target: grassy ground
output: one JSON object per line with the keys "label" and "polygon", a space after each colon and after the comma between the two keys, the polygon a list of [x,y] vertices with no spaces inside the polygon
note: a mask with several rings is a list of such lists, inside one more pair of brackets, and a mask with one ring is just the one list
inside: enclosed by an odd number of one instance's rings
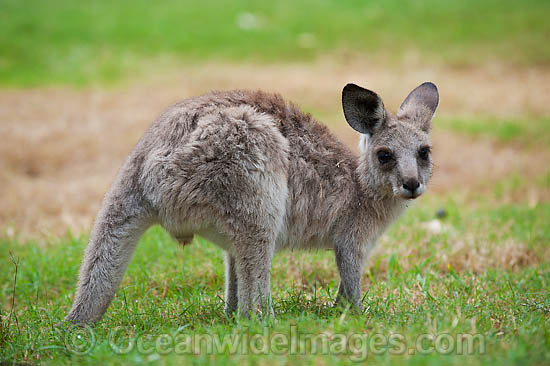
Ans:
{"label": "grassy ground", "polygon": [[520,144],[525,147],[550,146],[550,118],[546,117],[531,117],[523,116],[519,118],[504,118],[476,116],[474,117],[452,117],[439,119],[438,123],[440,127],[470,136],[477,137],[488,138],[506,144]]}
{"label": "grassy ground", "polygon": [[[1,0],[0,11],[0,227],[0,364],[42,364],[282,364],[453,364],[548,364],[550,357],[550,150],[550,108],[546,97],[550,94],[548,0],[383,1],[216,1],[186,2],[171,0],[153,5],[145,1],[90,2]],[[378,241],[363,279],[363,314],[332,307],[339,279],[332,252],[279,253],[272,268],[272,286],[276,319],[236,320],[223,315],[223,253],[215,245],[197,237],[191,245],[181,248],[159,227],[151,228],[142,238],[121,287],[101,323],[88,333],[66,332],[54,327],[68,312],[89,227],[103,195],[123,159],[153,119],[171,102],[212,89],[259,88],[278,91],[324,121],[348,146],[356,146],[357,136],[341,119],[340,87],[350,80],[379,92],[388,108],[394,111],[410,89],[427,79],[436,82],[442,96],[433,134],[436,167],[429,191]],[[126,78],[128,83],[105,86]],[[444,208],[446,217],[435,217]]]}
{"label": "grassy ground", "polygon": [[[240,364],[244,360],[260,364],[268,362],[263,354],[255,355],[260,346],[241,340],[249,354],[214,348],[192,349],[184,347],[185,336],[247,334],[250,339],[295,333],[306,349],[274,348],[282,354],[269,356],[269,363],[346,364],[365,359],[367,363],[405,364],[543,364],[550,358],[549,248],[550,230],[546,224],[550,219],[550,205],[543,203],[530,207],[519,204],[491,208],[465,209],[459,198],[430,197],[413,207],[383,238],[371,261],[364,283],[363,314],[357,315],[332,307],[337,285],[337,273],[331,252],[299,253],[282,253],[276,256],[272,276],[276,323],[269,319],[242,321],[226,318],[223,313],[223,259],[221,250],[199,237],[189,246],[181,248],[160,228],[151,228],[142,239],[119,292],[99,327],[94,328],[96,342],[85,356],[67,350],[67,344],[86,345],[86,337],[72,341],[66,333],[52,330],[69,309],[81,253],[87,237],[66,236],[43,244],[4,239],[1,243],[0,303],[5,317],[0,335],[1,356],[22,361],[65,362],[84,364],[142,362]],[[440,221],[442,228],[435,230],[425,223],[433,222],[435,210],[442,206],[449,215]],[[327,334],[328,351],[324,355],[321,343],[307,344],[307,335]],[[476,336],[473,348],[460,350],[457,339],[462,333]],[[177,332],[181,335],[171,343],[157,340],[164,334],[172,335]],[[127,353],[129,345],[126,337],[141,335],[133,349]],[[341,335],[347,335],[347,346],[343,349],[337,347]],[[117,337],[109,338],[109,330],[123,326]],[[13,294],[16,267],[17,287]],[[124,350],[115,353],[115,345]]]}
{"label": "grassy ground", "polygon": [[497,0],[445,2],[435,0],[413,1],[315,1],[311,0],[266,2],[243,0],[229,2],[213,0],[196,2],[172,0],[152,5],[147,1],[97,1],[78,4],[67,0],[33,1],[2,0],[0,8],[0,84],[13,86],[55,84],[83,85],[98,82],[107,82],[131,76],[152,65],[172,64],[175,59],[201,61],[205,59],[273,61],[306,60],[335,51],[345,60],[352,54],[376,60],[406,62],[419,58],[429,63],[442,61],[456,65],[475,64],[486,61],[503,60],[507,63],[532,64],[547,64],[550,60],[550,50],[547,46],[550,29],[547,20],[550,4],[544,0]]}

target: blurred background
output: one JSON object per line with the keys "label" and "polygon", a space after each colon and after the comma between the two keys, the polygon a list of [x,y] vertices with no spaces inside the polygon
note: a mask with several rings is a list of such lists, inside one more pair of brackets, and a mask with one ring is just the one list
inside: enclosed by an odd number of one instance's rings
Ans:
{"label": "blurred background", "polygon": [[[257,88],[279,92],[325,123],[356,152],[358,135],[347,126],[341,113],[340,92],[346,82],[353,82],[380,93],[389,109],[395,111],[408,92],[423,81],[432,81],[439,86],[441,98],[433,136],[436,167],[430,194],[417,205],[458,211],[510,207],[519,209],[519,222],[524,215],[533,215],[533,225],[550,218],[550,99],[550,1],[481,0],[443,1],[436,0],[340,1],[232,1],[204,0],[199,2],[168,0],[161,2],[138,0],[76,2],[68,0],[1,0],[0,9],[0,233],[9,237],[49,237],[67,232],[86,233],[120,164],[152,121],[169,105],[179,100],[214,89]],[[519,242],[529,259],[530,242]],[[548,231],[541,231],[537,240],[548,240]],[[517,220],[515,213],[501,221]]]}

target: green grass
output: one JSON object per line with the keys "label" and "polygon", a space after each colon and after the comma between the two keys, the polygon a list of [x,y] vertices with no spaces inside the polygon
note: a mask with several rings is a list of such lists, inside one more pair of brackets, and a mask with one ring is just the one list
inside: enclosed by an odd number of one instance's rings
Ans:
{"label": "green grass", "polygon": [[160,65],[177,61],[230,60],[274,61],[307,60],[326,54],[348,55],[353,54],[372,59],[398,62],[411,52],[420,56],[425,62],[442,61],[457,64],[476,64],[487,60],[500,59],[507,63],[546,64],[550,61],[550,49],[547,45],[550,29],[547,19],[550,3],[544,0],[515,1],[511,0],[467,0],[454,2],[433,0],[341,1],[286,0],[273,2],[241,0],[235,1],[207,0],[198,2],[171,0],[154,3],[142,0],[98,1],[79,3],[67,0],[37,1],[2,0],[0,6],[0,85],[23,86],[55,83],[81,85],[97,82],[107,82],[134,75],[152,65]]}
{"label": "green grass", "polygon": [[537,147],[550,146],[550,117],[546,116],[539,117],[503,118],[477,116],[475,117],[454,117],[438,118],[437,123],[437,127],[475,137],[489,138],[502,143],[518,143],[523,146]]}
{"label": "green grass", "polygon": [[[550,268],[548,260],[550,205],[540,204],[532,208],[518,204],[493,208],[481,205],[475,208],[466,208],[459,198],[426,197],[394,225],[382,239],[364,279],[363,314],[357,314],[331,306],[335,296],[338,278],[332,252],[282,253],[277,255],[273,266],[272,285],[277,323],[267,318],[248,320],[227,319],[223,313],[223,251],[200,237],[183,249],[158,227],[150,229],[142,239],[119,291],[101,323],[94,330],[97,342],[89,354],[79,356],[67,350],[65,341],[72,334],[54,329],[53,325],[62,319],[70,307],[78,267],[87,238],[70,235],[45,242],[33,241],[23,242],[15,238],[0,239],[0,299],[2,318],[0,333],[0,358],[11,361],[62,364],[117,364],[140,363],[163,364],[302,364],[311,365],[352,364],[358,359],[370,364],[444,364],[547,364],[550,359]],[[349,336],[350,346],[343,349],[336,347],[337,342],[329,343],[327,355],[307,342],[293,354],[257,354],[230,353],[227,349],[212,356],[205,347],[192,356],[181,340],[196,335],[219,336],[247,335],[251,339],[278,334],[288,335],[292,332],[302,338],[326,334],[334,337]],[[513,243],[535,254],[531,262],[513,266],[501,266],[490,261],[482,262],[482,272],[459,267],[463,253],[455,250],[460,244],[482,257],[506,256],[506,243]],[[418,338],[430,333],[442,340],[456,339],[458,334],[471,334],[479,337],[471,355],[457,354],[456,346],[446,355],[444,342],[439,343],[439,352],[409,354],[408,349],[414,349]],[[140,335],[141,352],[135,349],[126,354],[115,354],[109,343],[109,331],[121,326],[126,334]],[[423,223],[433,219],[437,207],[445,207],[448,213],[441,232],[429,234]],[[153,343],[163,334],[172,335],[177,332],[181,337],[174,340],[180,355],[169,344]],[[395,344],[383,345],[390,337],[400,337],[405,354]],[[18,269],[15,297],[13,291],[16,266],[12,262],[12,254]],[[113,344],[126,345],[124,338],[114,338]],[[431,343],[425,340],[423,345],[427,350]],[[11,316],[12,298],[15,308]]]}

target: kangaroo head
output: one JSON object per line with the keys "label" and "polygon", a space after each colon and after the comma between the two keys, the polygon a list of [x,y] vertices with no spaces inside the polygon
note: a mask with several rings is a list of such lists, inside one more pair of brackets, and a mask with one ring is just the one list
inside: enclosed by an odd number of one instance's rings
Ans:
{"label": "kangaroo head", "polygon": [[349,84],[344,87],[342,97],[343,109],[345,117],[350,126],[362,134],[360,172],[368,187],[378,192],[406,199],[413,199],[425,192],[427,183],[432,173],[432,163],[429,136],[432,118],[438,105],[439,97],[436,86],[432,83],[426,82],[414,89],[402,103],[396,115],[386,110],[381,99],[376,93],[353,84]]}

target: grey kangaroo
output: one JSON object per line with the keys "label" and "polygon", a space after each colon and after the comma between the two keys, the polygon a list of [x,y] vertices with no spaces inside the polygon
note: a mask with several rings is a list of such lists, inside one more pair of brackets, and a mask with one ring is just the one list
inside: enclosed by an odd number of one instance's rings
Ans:
{"label": "grey kangaroo", "polygon": [[274,253],[280,249],[324,248],[333,250],[340,275],[337,303],[349,303],[357,309],[361,306],[361,276],[366,257],[383,231],[405,208],[408,202],[424,193],[432,171],[429,135],[432,119],[439,102],[438,90],[434,84],[426,82],[412,91],[403,102],[395,115],[388,111],[377,94],[354,84],[345,85],[342,94],[343,113],[348,124],[360,134],[360,157],[356,156],[320,123],[277,95],[258,91],[215,92],[187,99],[168,108],[144,134],[121,168],[104,200],[96,219],[80,270],[76,296],[66,321],[79,325],[94,323],[100,320],[115,294],[141,234],[152,224],[160,224],[176,239],[184,244],[190,242],[195,234],[214,242],[226,252],[226,273],[225,312],[231,314],[237,310],[241,317],[260,310],[271,314],[270,269]]}

